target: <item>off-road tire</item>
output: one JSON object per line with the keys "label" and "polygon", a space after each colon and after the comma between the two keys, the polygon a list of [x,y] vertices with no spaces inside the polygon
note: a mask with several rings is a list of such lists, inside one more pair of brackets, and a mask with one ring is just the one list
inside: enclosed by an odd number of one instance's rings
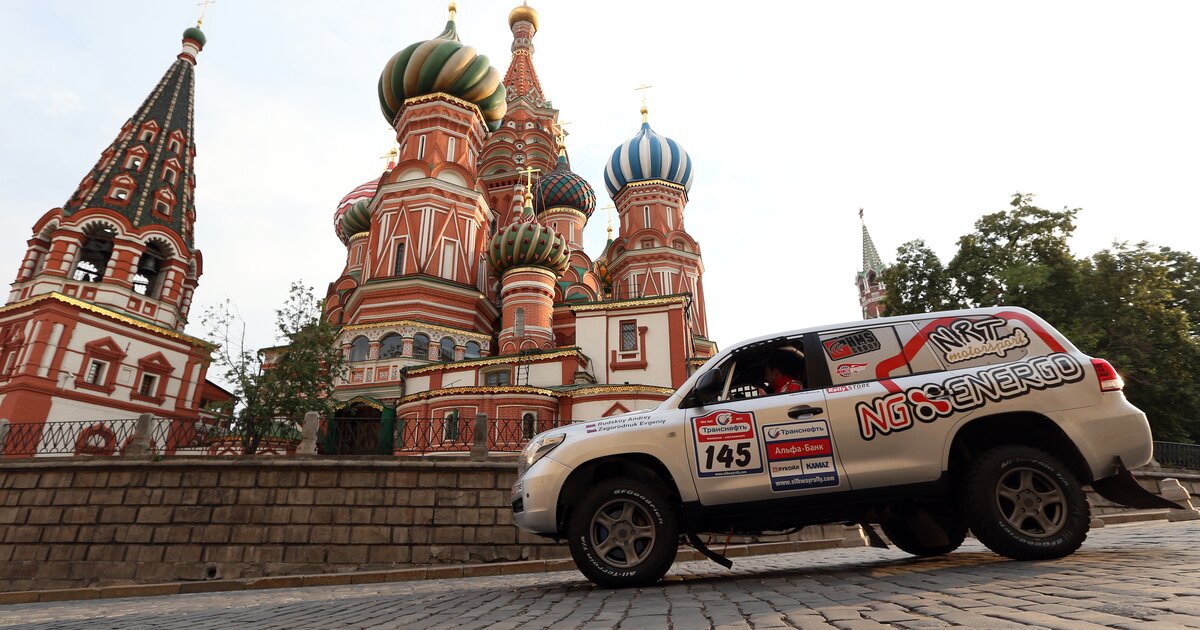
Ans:
{"label": "off-road tire", "polygon": [[997,447],[982,454],[969,467],[962,500],[966,519],[971,530],[982,543],[996,553],[1017,560],[1040,560],[1064,557],[1076,551],[1086,538],[1090,523],[1090,512],[1083,490],[1072,471],[1054,456],[1037,448],[1021,445]]}
{"label": "off-road tire", "polygon": [[585,576],[599,586],[615,588],[643,586],[655,583],[667,572],[676,557],[679,541],[678,513],[659,487],[651,483],[633,478],[618,478],[601,482],[589,490],[571,513],[567,527],[569,547],[576,565]]}
{"label": "off-road tire", "polygon": [[912,516],[894,518],[880,524],[881,529],[893,545],[910,554],[921,557],[939,556],[952,552],[961,546],[966,537],[968,529],[966,524],[948,505],[932,506],[926,510],[929,517],[945,533],[945,541],[939,544],[933,545],[923,542],[916,532],[916,517]]}

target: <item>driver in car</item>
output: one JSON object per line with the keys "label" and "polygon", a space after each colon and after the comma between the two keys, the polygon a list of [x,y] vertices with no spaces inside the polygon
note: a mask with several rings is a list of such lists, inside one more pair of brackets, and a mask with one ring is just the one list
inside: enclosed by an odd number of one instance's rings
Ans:
{"label": "driver in car", "polygon": [[771,352],[765,363],[764,370],[764,375],[767,385],[766,390],[768,394],[776,394],[798,392],[804,389],[803,383],[796,374],[803,371],[803,357],[794,351],[780,348]]}

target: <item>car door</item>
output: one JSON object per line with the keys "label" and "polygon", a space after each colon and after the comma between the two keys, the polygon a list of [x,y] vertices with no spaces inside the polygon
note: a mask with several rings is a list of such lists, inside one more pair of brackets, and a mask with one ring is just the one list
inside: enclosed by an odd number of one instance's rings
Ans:
{"label": "car door", "polygon": [[765,500],[781,497],[849,490],[850,483],[840,463],[826,408],[825,395],[820,388],[767,396],[751,387],[734,385],[738,379],[738,362],[753,359],[734,355],[720,368],[726,379],[717,401],[687,409],[687,454],[690,468],[702,505],[714,505]]}

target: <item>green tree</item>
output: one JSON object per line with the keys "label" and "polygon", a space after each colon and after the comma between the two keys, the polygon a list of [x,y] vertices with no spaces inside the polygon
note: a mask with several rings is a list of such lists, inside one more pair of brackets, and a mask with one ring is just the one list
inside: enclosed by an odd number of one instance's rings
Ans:
{"label": "green tree", "polygon": [[330,412],[334,383],[345,371],[344,357],[336,342],[338,329],[322,318],[322,303],[313,296],[312,289],[299,282],[293,282],[285,305],[276,310],[276,337],[283,345],[264,350],[247,348],[244,321],[230,299],[206,311],[202,320],[210,339],[220,344],[213,359],[240,400],[234,417],[248,454],[255,452],[262,438],[276,428],[285,426],[293,428],[306,411]]}
{"label": "green tree", "polygon": [[947,271],[936,254],[921,239],[905,243],[898,248],[896,262],[883,271],[882,280],[887,289],[883,312],[889,315],[902,315],[960,308],[962,303],[955,294],[955,287]]}
{"label": "green tree", "polygon": [[1079,264],[1071,255],[1067,242],[1074,229],[1074,219],[1080,209],[1067,209],[1057,212],[1034,206],[1032,195],[1016,193],[1010,202],[1012,209],[986,215],[976,222],[974,232],[959,238],[957,254],[948,265],[948,271],[966,305],[974,308],[1004,304],[1032,308],[1036,305],[1041,315],[1056,325],[1068,322],[1077,301],[1076,290],[1079,277]]}

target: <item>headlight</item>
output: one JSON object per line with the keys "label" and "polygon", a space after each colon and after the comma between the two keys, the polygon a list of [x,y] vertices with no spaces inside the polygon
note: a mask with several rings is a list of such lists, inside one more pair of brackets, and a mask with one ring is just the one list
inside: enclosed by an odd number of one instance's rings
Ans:
{"label": "headlight", "polygon": [[529,443],[523,450],[520,456],[518,464],[518,478],[520,478],[532,465],[564,441],[565,437],[565,433],[557,433],[536,438]]}

